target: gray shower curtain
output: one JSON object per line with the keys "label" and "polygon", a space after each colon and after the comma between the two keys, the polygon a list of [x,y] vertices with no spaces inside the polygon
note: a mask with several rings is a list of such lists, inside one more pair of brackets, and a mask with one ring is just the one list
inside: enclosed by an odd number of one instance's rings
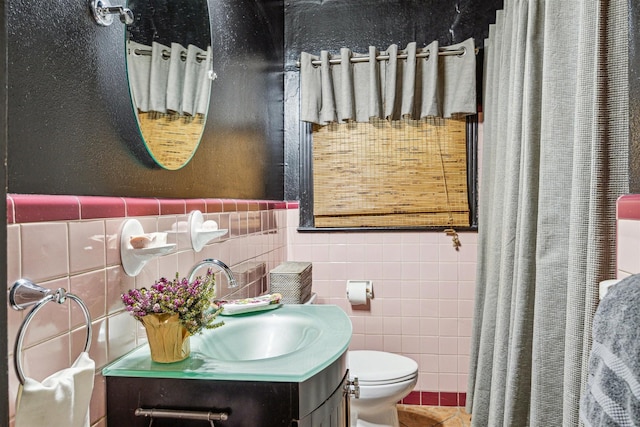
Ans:
{"label": "gray shower curtain", "polygon": [[478,271],[467,404],[474,426],[579,426],[578,407],[580,394],[585,384],[592,318],[597,304],[597,282],[615,276],[615,200],[628,191],[627,2],[596,0],[505,0],[485,44],[485,67],[484,136],[480,184]]}

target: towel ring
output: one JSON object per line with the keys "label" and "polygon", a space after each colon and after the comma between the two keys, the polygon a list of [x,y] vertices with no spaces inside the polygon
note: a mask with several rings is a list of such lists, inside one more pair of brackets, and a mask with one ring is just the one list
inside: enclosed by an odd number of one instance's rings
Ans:
{"label": "towel ring", "polygon": [[26,379],[21,364],[21,351],[25,332],[32,319],[39,310],[47,303],[52,301],[62,304],[69,298],[73,300],[79,305],[83,312],[87,327],[87,334],[83,352],[88,352],[90,348],[92,333],[91,317],[88,309],[82,300],[77,296],[71,293],[67,293],[64,288],[59,288],[54,291],[40,286],[26,279],[20,279],[13,284],[10,291],[9,298],[12,308],[16,310],[23,310],[29,306],[36,304],[27,315],[21,324],[15,344],[14,351],[14,366],[20,383],[24,385]]}

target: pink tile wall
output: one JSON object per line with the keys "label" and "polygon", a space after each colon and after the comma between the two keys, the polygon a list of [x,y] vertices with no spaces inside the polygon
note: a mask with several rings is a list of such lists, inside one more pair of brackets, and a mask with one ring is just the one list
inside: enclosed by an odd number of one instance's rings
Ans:
{"label": "pink tile wall", "polygon": [[[476,262],[476,233],[461,233],[462,246],[458,253],[453,249],[450,238],[441,233],[420,232],[376,233],[297,233],[298,212],[296,203],[213,199],[176,200],[62,196],[10,195],[7,200],[8,218],[8,284],[24,276],[48,288],[62,287],[80,296],[88,306],[93,320],[93,339],[90,354],[97,366],[91,413],[92,426],[106,426],[104,381],[99,373],[102,367],[144,342],[145,334],[124,310],[118,296],[127,289],[147,285],[162,276],[173,276],[177,270],[183,274],[199,259],[213,257],[224,260],[234,268],[244,271],[255,262],[265,262],[267,272],[285,260],[313,261],[314,290],[319,296],[319,302],[340,305],[350,316],[355,327],[352,348],[384,350],[407,355],[420,363],[420,378],[416,391],[406,398],[405,403],[417,404],[464,405]],[[147,232],[168,230],[179,221],[186,221],[191,209],[198,209],[230,231],[229,235],[209,245],[200,253],[194,253],[187,239],[173,236],[177,251],[150,262],[136,278],[127,276],[120,266],[117,235],[120,226],[127,217],[136,217]],[[40,379],[70,364],[83,347],[85,336],[82,315],[74,304],[50,304],[41,310],[30,325],[23,347],[23,366],[27,375]],[[367,310],[353,309],[346,300],[345,288],[347,279],[373,279],[375,296]],[[10,357],[12,361],[14,341],[24,313],[9,309],[8,318]],[[10,403],[12,418],[18,382],[10,363]],[[266,290],[266,285],[255,281],[244,289],[245,295]]]}
{"label": "pink tile wall", "polygon": [[[461,248],[458,252],[453,248],[451,238],[440,232],[383,232],[349,233],[340,232],[298,233],[298,210],[288,210],[288,258],[292,261],[309,261],[313,263],[313,288],[320,302],[340,305],[351,318],[354,330],[351,348],[388,351],[409,356],[419,364],[419,380],[414,393],[409,396],[406,403],[451,405],[464,404],[468,373],[469,353],[477,257],[477,233],[460,233]],[[374,297],[366,308],[352,307],[346,297],[346,280],[373,280]]]}
{"label": "pink tile wall", "polygon": [[[240,292],[243,297],[267,291],[267,280],[256,280],[254,265],[265,263],[262,275],[287,259],[286,216],[287,204],[282,202],[210,199],[180,200],[61,196],[9,195],[7,202],[8,285],[24,276],[47,288],[62,287],[82,298],[92,315],[93,337],[90,354],[96,363],[95,385],[91,406],[91,425],[105,427],[105,383],[100,373],[102,367],[144,342],[146,336],[137,323],[124,311],[119,299],[120,294],[130,288],[147,286],[159,277],[173,277],[177,270],[183,277],[196,261],[205,258],[219,258],[252,279]],[[73,302],[60,305],[49,303],[40,310],[29,325],[23,345],[23,368],[26,375],[41,380],[52,373],[69,366],[83,348],[85,337],[84,317]],[[148,263],[137,277],[128,277],[120,265],[118,238],[119,227],[128,216],[138,218],[146,232],[170,230],[177,222],[187,220],[189,211],[200,209],[207,219],[217,220],[221,228],[230,228],[229,234],[209,244],[199,253],[193,252],[187,238],[170,234],[168,242],[177,243],[177,251]],[[13,426],[18,381],[13,368],[13,345],[25,312],[8,309],[8,336],[10,352],[10,406]]]}

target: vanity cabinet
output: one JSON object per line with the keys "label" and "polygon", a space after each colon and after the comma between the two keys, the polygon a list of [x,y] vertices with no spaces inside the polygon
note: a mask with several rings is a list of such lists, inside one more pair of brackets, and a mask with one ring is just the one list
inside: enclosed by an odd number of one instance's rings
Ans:
{"label": "vanity cabinet", "polygon": [[[286,304],[276,309],[236,316],[226,316],[224,326],[191,337],[191,354],[184,361],[165,364],[152,362],[148,345],[142,345],[102,369],[107,391],[107,423],[109,427],[211,427],[209,413],[226,413],[228,419],[212,421],[216,427],[347,427],[349,423],[349,397],[345,392],[347,376],[347,351],[352,335],[351,321],[342,309],[333,305],[308,305]],[[155,410],[153,418],[146,416]]]}
{"label": "vanity cabinet", "polygon": [[231,380],[211,380],[180,378],[149,378],[118,376],[106,376],[107,398],[107,427],[170,427],[204,427],[212,425],[208,421],[173,418],[152,418],[135,415],[136,409],[154,409],[224,413],[229,414],[225,421],[213,421],[213,425],[224,427],[347,427],[349,423],[349,398],[345,391],[345,386],[348,376],[345,354],[333,363],[304,382],[239,381]]}
{"label": "vanity cabinet", "polygon": [[311,413],[303,418],[292,423],[293,426],[300,427],[347,427],[350,425],[349,420],[350,411],[349,410],[349,397],[345,392],[345,386],[348,379],[346,375],[343,382],[325,402]]}

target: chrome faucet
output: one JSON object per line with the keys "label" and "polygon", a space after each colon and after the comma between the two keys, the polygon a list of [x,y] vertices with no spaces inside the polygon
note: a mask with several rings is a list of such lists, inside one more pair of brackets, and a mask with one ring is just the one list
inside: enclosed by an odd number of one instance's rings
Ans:
{"label": "chrome faucet", "polygon": [[216,266],[226,275],[228,282],[228,288],[234,288],[239,286],[234,277],[232,270],[223,262],[219,260],[215,259],[204,259],[193,266],[188,276],[188,281],[191,283],[195,279],[197,270],[205,266]]}

